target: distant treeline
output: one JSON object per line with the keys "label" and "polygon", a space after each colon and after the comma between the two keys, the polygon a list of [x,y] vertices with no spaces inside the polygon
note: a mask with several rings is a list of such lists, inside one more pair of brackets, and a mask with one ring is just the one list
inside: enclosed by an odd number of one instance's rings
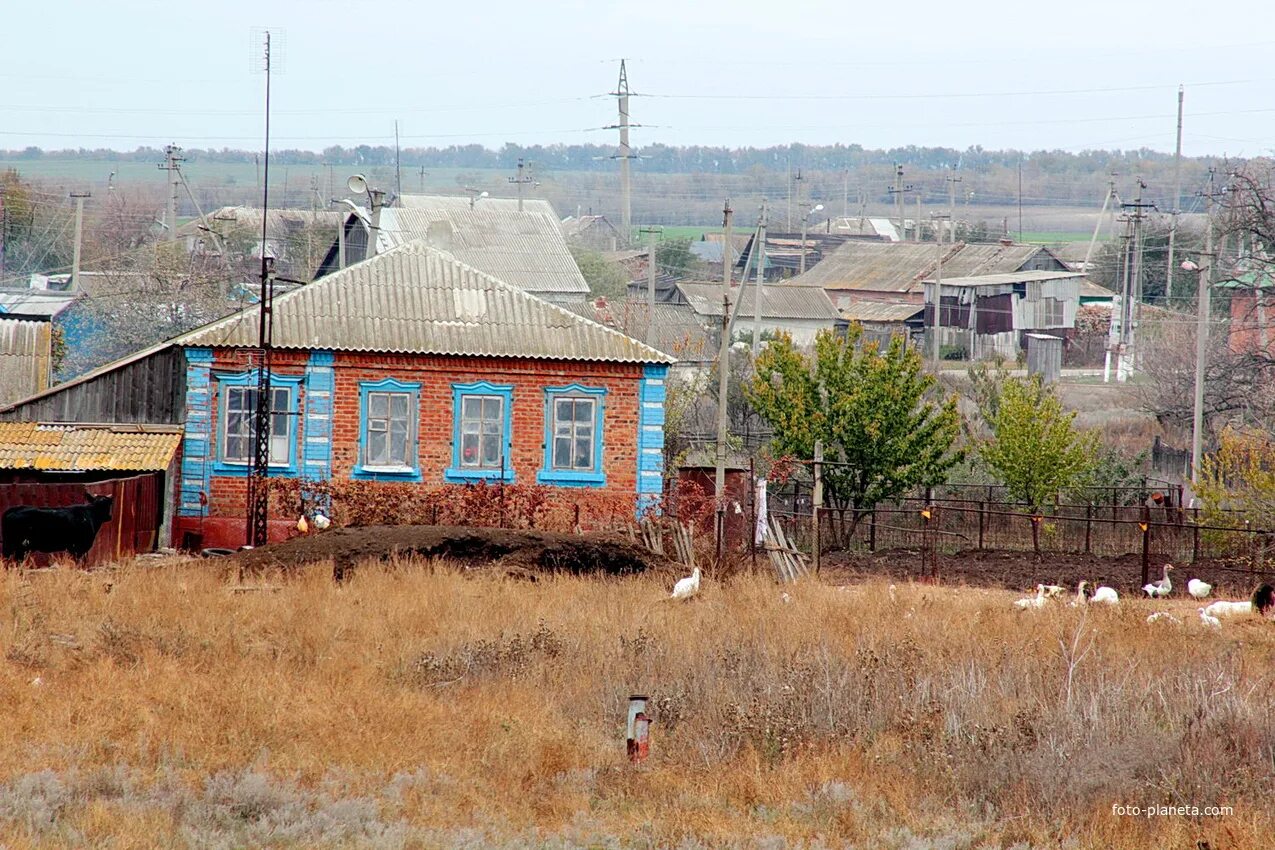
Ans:
{"label": "distant treeline", "polygon": [[[909,146],[886,149],[866,149],[858,144],[813,146],[797,144],[759,148],[737,148],[651,144],[638,149],[641,170],[656,173],[694,173],[742,174],[756,169],[785,170],[789,167],[823,171],[852,170],[896,163],[925,170],[955,167],[975,171],[1024,165],[1049,171],[1085,173],[1152,168],[1172,163],[1172,155],[1144,148],[1133,150],[1099,150],[1075,152],[1056,150],[987,150],[979,146],[963,149]],[[477,144],[401,149],[401,162],[412,167],[505,169],[514,167],[520,158],[535,163],[541,170],[613,171],[615,146],[606,144],[506,145],[494,150]],[[351,147],[331,146],[320,151],[288,149],[271,151],[272,161],[279,164],[389,166],[395,163],[394,147],[360,145]],[[35,147],[0,152],[0,158],[9,160],[64,159],[99,159],[153,162],[163,160],[163,149],[146,146],[130,151],[82,148],[45,151]],[[183,152],[189,161],[251,163],[260,154],[257,150],[192,148]]]}

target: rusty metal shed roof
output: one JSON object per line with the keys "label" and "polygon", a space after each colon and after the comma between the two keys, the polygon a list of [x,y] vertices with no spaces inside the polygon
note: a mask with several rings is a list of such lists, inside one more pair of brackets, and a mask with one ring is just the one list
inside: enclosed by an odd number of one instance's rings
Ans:
{"label": "rusty metal shed roof", "polygon": [[382,251],[418,239],[433,247],[449,252],[464,263],[522,289],[536,294],[555,293],[587,295],[589,288],[569,250],[559,218],[547,200],[526,199],[520,212],[517,199],[481,198],[472,203],[468,197],[432,195],[405,195],[400,200],[401,206],[384,208],[381,213],[378,250]]}
{"label": "rusty metal shed roof", "polygon": [[[799,286],[779,284],[767,284],[762,287],[762,317],[769,319],[803,319],[837,321],[839,313],[823,289],[816,286]],[[677,286],[693,309],[701,316],[719,317],[723,314],[722,283],[678,283]],[[742,301],[736,313],[737,317],[745,318],[753,316],[755,285],[745,285],[740,297],[740,286],[731,289],[731,303],[742,297]]]}
{"label": "rusty metal shed roof", "polygon": [[25,469],[47,471],[164,471],[169,467],[182,436],[180,426],[14,422],[0,422],[0,469]]}
{"label": "rusty metal shed roof", "polygon": [[[673,362],[670,357],[630,337],[547,302],[515,286],[473,268],[447,253],[415,240],[274,298],[274,346],[280,348],[623,362]],[[171,340],[172,345],[191,346],[256,347],[259,309],[255,306]]]}

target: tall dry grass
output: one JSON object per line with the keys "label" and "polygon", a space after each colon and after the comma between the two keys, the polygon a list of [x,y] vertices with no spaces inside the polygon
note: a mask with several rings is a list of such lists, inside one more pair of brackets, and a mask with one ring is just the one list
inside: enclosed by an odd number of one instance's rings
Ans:
{"label": "tall dry grass", "polygon": [[[1121,611],[1053,608],[1034,615],[1014,612],[1005,593],[902,585],[893,603],[883,584],[841,590],[812,584],[788,590],[790,602],[765,578],[712,583],[690,604],[664,603],[664,580],[547,578],[536,583],[462,574],[445,566],[407,563],[366,569],[338,588],[324,569],[273,582],[279,590],[233,594],[216,568],[202,563],[91,574],[64,571],[0,579],[0,716],[0,846],[702,847],[1058,848],[1259,847],[1275,846],[1274,623],[1228,623],[1220,633],[1143,622],[1150,603],[1127,603]],[[623,760],[624,717],[630,692],[650,693],[654,704],[653,756],[636,770]],[[1232,805],[1227,817],[1119,817],[1116,804]]]}

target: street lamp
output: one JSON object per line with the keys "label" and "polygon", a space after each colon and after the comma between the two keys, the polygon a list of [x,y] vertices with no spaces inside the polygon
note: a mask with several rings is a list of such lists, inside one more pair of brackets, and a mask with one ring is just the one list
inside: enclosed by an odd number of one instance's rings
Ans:
{"label": "street lamp", "polygon": [[799,274],[804,274],[806,267],[806,240],[809,217],[811,213],[816,213],[824,209],[824,205],[817,204],[811,208],[806,210],[802,217],[801,245],[801,249],[799,265]]}

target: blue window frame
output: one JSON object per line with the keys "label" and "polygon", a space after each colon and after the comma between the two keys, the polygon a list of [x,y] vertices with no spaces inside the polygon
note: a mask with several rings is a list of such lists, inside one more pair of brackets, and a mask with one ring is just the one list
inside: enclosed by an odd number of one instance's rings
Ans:
{"label": "blue window frame", "polygon": [[512,386],[479,382],[453,385],[453,415],[452,464],[444,473],[444,479],[451,482],[492,481],[512,482],[515,478],[511,460],[512,448]]}
{"label": "blue window frame", "polygon": [[[255,371],[240,373],[215,373],[218,397],[217,437],[213,474],[227,476],[246,476],[250,473],[255,430],[254,421],[256,406],[258,376]],[[270,378],[271,394],[271,431],[269,455],[269,476],[294,477],[298,475],[297,444],[299,389],[304,376],[284,376],[271,374]]]}
{"label": "blue window frame", "polygon": [[360,387],[360,424],[359,461],[352,473],[354,479],[421,481],[418,449],[419,383],[406,383],[387,378],[377,382],[361,382]]}
{"label": "blue window frame", "polygon": [[537,483],[560,486],[601,487],[606,485],[602,451],[606,388],[586,388],[578,384],[545,388],[545,434],[543,467],[537,474]]}

